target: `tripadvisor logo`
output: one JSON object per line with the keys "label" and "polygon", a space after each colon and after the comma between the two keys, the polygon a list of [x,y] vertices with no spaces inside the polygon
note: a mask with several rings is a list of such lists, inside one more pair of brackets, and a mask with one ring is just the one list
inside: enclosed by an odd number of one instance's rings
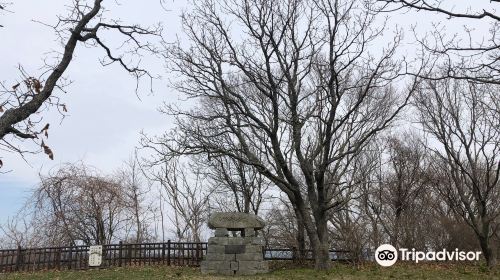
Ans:
{"label": "tripadvisor logo", "polygon": [[388,244],[383,244],[378,247],[375,253],[375,259],[378,264],[385,267],[391,266],[396,263],[398,256],[397,250],[392,245]]}
{"label": "tripadvisor logo", "polygon": [[375,259],[378,264],[382,266],[387,267],[394,265],[398,259],[398,255],[400,256],[399,260],[406,261],[414,261],[416,264],[420,261],[478,261],[481,253],[479,250],[475,252],[471,251],[467,252],[456,249],[453,251],[449,251],[445,249],[438,251],[430,251],[426,252],[422,251],[416,251],[414,248],[411,250],[404,248],[400,248],[398,252],[395,247],[389,244],[383,244],[378,247],[375,252]]}

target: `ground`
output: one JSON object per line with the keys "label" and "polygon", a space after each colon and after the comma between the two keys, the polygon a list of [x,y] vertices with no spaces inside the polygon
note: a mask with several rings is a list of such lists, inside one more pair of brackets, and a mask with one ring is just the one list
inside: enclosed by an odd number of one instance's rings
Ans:
{"label": "ground", "polygon": [[488,270],[482,265],[458,264],[403,264],[399,263],[389,268],[383,268],[373,264],[369,264],[356,266],[347,264],[336,264],[330,271],[318,272],[308,268],[277,267],[269,274],[256,276],[236,277],[203,276],[198,268],[156,266],[144,267],[135,267],[79,271],[50,271],[31,273],[20,273],[0,274],[0,280],[23,279],[69,279],[73,280],[84,279],[94,280],[107,279],[174,279],[179,280],[188,279],[277,279],[289,280],[294,279],[342,279],[346,280],[357,279],[500,279],[500,269]]}

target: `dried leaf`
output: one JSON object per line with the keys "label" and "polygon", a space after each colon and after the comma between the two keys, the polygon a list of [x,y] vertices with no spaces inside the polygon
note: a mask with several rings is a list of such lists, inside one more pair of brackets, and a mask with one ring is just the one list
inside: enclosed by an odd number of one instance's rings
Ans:
{"label": "dried leaf", "polygon": [[4,111],[3,106],[0,105],[0,113],[3,113]]}
{"label": "dried leaf", "polygon": [[3,166],[3,162],[4,161],[0,160],[0,168],[4,167]]}
{"label": "dried leaf", "polygon": [[67,112],[67,108],[65,104],[60,105],[62,106],[63,110],[63,112]]}
{"label": "dried leaf", "polygon": [[48,122],[40,132],[41,133],[49,129],[50,124]]}
{"label": "dried leaf", "polygon": [[40,132],[40,133],[44,133],[44,134],[48,139],[48,135],[49,123],[47,123],[44,127]]}
{"label": "dried leaf", "polygon": [[33,87],[37,93],[40,93],[41,91],[42,86],[39,80],[35,79],[33,79]]}
{"label": "dried leaf", "polygon": [[15,91],[20,85],[20,83],[18,83],[11,88]]}
{"label": "dried leaf", "polygon": [[41,146],[44,150],[44,153],[48,155],[48,157],[52,160],[54,159],[54,155],[51,149],[46,145],[45,144],[42,139]]}

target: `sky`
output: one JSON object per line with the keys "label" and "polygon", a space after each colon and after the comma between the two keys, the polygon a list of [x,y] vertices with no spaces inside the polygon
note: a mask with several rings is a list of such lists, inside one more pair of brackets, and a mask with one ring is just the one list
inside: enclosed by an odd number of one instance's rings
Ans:
{"label": "sky", "polygon": [[[144,57],[145,68],[163,77],[154,81],[152,94],[147,87],[142,87],[138,94],[135,93],[135,80],[117,66],[102,67],[98,61],[104,54],[101,49],[78,46],[76,55],[65,75],[74,83],[66,88],[67,93],[59,95],[68,108],[68,116],[62,119],[55,109],[45,113],[45,121],[51,124],[47,143],[55,153],[55,159],[52,161],[42,154],[26,155],[26,161],[16,154],[10,154],[0,151],[4,164],[3,169],[11,171],[0,175],[0,223],[16,213],[27,197],[29,190],[37,184],[39,174],[45,174],[65,162],[83,161],[105,172],[111,172],[120,166],[124,160],[128,159],[138,145],[141,131],[151,135],[157,135],[173,127],[173,121],[156,110],[162,102],[176,103],[179,99],[178,94],[167,85],[169,75],[165,70],[163,60]],[[0,22],[4,27],[0,29],[0,80],[7,85],[16,84],[19,79],[18,65],[21,65],[34,76],[40,75],[44,59],[51,56],[51,51],[62,49],[52,29],[41,23],[54,24],[58,14],[65,14],[66,8],[72,1],[60,0],[16,0],[9,8],[13,13],[7,12],[1,13]],[[172,42],[177,38],[183,38],[179,17],[181,10],[189,8],[185,0],[164,1],[163,8],[159,0],[131,1],[104,1],[104,5],[108,10],[106,17],[143,25],[150,25],[161,21],[164,27],[164,39]],[[447,21],[443,16],[427,13],[411,13],[407,14],[393,15],[390,24],[399,25],[406,29],[415,24],[422,30],[428,29],[432,22],[445,22],[450,33],[459,32],[462,28],[462,21]],[[471,1],[444,1],[459,10],[465,8]],[[487,25],[483,23],[475,34],[482,36],[487,30]],[[406,34],[407,43],[413,41],[411,33],[407,29]],[[415,51],[409,44],[404,50],[407,54]],[[481,0],[479,5],[488,5],[489,1]],[[106,38],[111,42],[117,38]]]}
{"label": "sky", "polygon": [[[135,79],[115,65],[104,67],[100,65],[99,60],[104,54],[101,49],[78,46],[75,52],[75,57],[64,75],[74,83],[66,88],[67,93],[59,95],[68,108],[68,115],[63,119],[55,109],[44,113],[44,121],[51,124],[47,143],[56,154],[53,161],[43,154],[26,155],[26,162],[18,154],[1,152],[4,164],[3,170],[10,170],[5,174],[0,174],[0,222],[14,214],[24,201],[30,189],[37,185],[39,174],[44,174],[65,162],[83,161],[105,172],[111,172],[120,166],[123,161],[128,159],[138,144],[141,130],[150,135],[159,134],[172,126],[172,121],[156,109],[162,101],[175,102],[178,96],[169,89],[165,78],[153,81],[153,94],[146,85],[136,95],[135,88]],[[65,14],[66,6],[72,1],[38,1],[18,0],[8,8],[15,13],[4,13],[1,18],[0,39],[0,80],[7,85],[15,85],[19,79],[18,65],[22,65],[33,76],[40,75],[44,58],[52,56],[49,52],[62,49],[52,29],[36,21],[51,24],[56,23],[56,14]],[[168,4],[168,11],[164,10],[158,1],[152,1],[146,6],[143,1],[119,1],[120,5],[116,5],[115,1],[105,1],[105,7],[110,11],[106,13],[107,18],[120,19],[128,23],[137,23],[147,26],[163,21],[165,38],[173,38],[180,29],[179,13],[183,3],[177,0]],[[144,58],[148,62],[143,66],[156,75],[165,75],[163,61]],[[109,38],[110,44],[117,38]]]}

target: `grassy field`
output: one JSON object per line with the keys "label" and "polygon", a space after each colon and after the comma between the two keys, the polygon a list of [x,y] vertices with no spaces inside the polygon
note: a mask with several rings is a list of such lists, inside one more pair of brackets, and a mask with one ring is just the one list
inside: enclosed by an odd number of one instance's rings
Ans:
{"label": "grassy field", "polygon": [[50,271],[31,273],[22,273],[0,274],[0,279],[18,279],[22,280],[27,279],[69,279],[73,280],[84,279],[172,279],[180,280],[183,279],[282,279],[286,280],[295,279],[343,279],[347,280],[352,279],[500,279],[500,269],[489,271],[481,266],[464,265],[454,264],[421,264],[417,265],[413,264],[397,264],[389,268],[383,268],[372,264],[359,266],[355,266],[344,264],[337,264],[330,271],[318,272],[308,268],[285,268],[287,267],[276,268],[268,274],[256,276],[236,277],[204,276],[200,273],[199,268],[173,267],[161,266],[153,267],[136,267],[109,269],[78,271]]}

